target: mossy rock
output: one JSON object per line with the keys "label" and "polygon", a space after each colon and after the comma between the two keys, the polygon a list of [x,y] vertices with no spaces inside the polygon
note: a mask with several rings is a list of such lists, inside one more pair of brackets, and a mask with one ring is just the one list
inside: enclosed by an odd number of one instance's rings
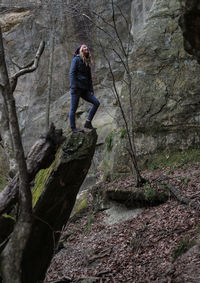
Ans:
{"label": "mossy rock", "polygon": [[173,260],[175,260],[180,256],[185,253],[196,244],[196,241],[193,239],[191,239],[187,237],[183,239],[178,243],[178,244],[176,248],[174,249],[173,254]]}
{"label": "mossy rock", "polygon": [[34,187],[32,191],[32,199],[33,207],[35,206],[42,192],[49,177],[56,166],[58,164],[60,156],[61,148],[57,151],[55,158],[54,162],[53,162],[49,168],[40,170],[36,176],[35,179],[35,183]]}
{"label": "mossy rock", "polygon": [[200,224],[197,224],[196,228],[193,231],[189,232],[182,238],[174,249],[172,254],[174,262],[179,256],[180,256],[184,254],[191,248],[195,245],[197,244],[198,245],[200,238]]}
{"label": "mossy rock", "polygon": [[[43,275],[49,265],[56,246],[58,243],[60,232],[67,222],[70,216],[76,200],[77,195],[90,167],[96,146],[97,136],[96,131],[92,130],[84,133],[71,133],[66,139],[58,151],[54,162],[49,168],[40,172],[36,178],[36,183],[32,193],[33,193],[33,209],[34,219],[31,234],[24,253],[23,263],[24,271],[24,277],[26,282],[33,283],[43,281]],[[33,265],[35,270],[34,274],[31,272]]]}
{"label": "mossy rock", "polygon": [[169,196],[167,190],[166,192],[162,190],[162,191],[155,188],[147,188],[145,187],[141,188],[121,189],[117,189],[113,187],[106,189],[106,195],[109,200],[117,201],[117,202],[125,204],[127,207],[134,208],[146,207],[151,206],[155,206],[163,203],[167,201]]}
{"label": "mossy rock", "polygon": [[198,148],[194,148],[192,149],[188,149],[180,151],[171,151],[167,150],[161,151],[151,155],[143,156],[143,158],[140,157],[140,159],[139,164],[141,168],[146,168],[152,170],[169,166],[170,167],[174,167],[179,165],[183,165],[187,163],[192,162],[191,163],[200,161],[200,149]]}
{"label": "mossy rock", "polygon": [[87,209],[88,205],[89,192],[86,190],[82,192],[77,196],[75,204],[73,210],[71,214],[71,218],[72,217],[78,216]]}

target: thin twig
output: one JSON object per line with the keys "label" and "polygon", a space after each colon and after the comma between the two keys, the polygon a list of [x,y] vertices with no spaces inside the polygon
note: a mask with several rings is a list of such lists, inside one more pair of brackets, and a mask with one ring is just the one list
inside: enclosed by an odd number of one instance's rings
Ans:
{"label": "thin twig", "polygon": [[116,23],[115,17],[115,13],[113,0],[111,0],[112,2],[112,10],[113,14],[112,15],[114,26],[115,32],[116,34],[121,47],[121,51],[122,50],[125,57],[127,57],[127,54],[125,48],[124,50],[124,46],[120,36],[119,35]]}
{"label": "thin twig", "polygon": [[118,42],[115,37],[114,37],[107,31],[98,25],[87,15],[83,13],[82,15],[85,17],[94,25],[100,30],[104,32],[108,37],[112,39],[113,43],[114,41],[120,50],[121,50],[120,46]]}

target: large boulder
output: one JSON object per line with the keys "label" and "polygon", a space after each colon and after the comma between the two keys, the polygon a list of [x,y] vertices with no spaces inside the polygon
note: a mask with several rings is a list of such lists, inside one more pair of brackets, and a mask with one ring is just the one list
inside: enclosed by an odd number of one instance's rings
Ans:
{"label": "large boulder", "polygon": [[97,135],[95,130],[86,133],[70,134],[58,152],[55,160],[49,169],[46,169],[46,174],[42,171],[42,177],[38,176],[38,181],[33,192],[33,197],[34,207],[33,211],[34,215],[34,221],[31,236],[24,254],[23,265],[23,274],[24,282],[34,283],[40,281],[44,278],[45,272],[50,262],[59,239],[62,228],[67,222],[73,208],[77,195],[90,167],[94,153],[97,139]]}

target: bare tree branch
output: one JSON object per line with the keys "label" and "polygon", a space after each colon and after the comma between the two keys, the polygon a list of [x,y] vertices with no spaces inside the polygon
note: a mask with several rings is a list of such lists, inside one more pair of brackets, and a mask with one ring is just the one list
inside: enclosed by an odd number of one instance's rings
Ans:
{"label": "bare tree branch", "polygon": [[89,19],[89,21],[95,25],[99,30],[106,34],[109,38],[113,40],[113,43],[114,41],[119,48],[120,50],[120,46],[118,42],[115,37],[114,37],[107,31],[100,26],[95,23],[89,16],[83,13],[82,15],[88,19]]}
{"label": "bare tree branch", "polygon": [[123,53],[123,55],[126,57],[127,56],[126,51],[124,48],[124,46],[122,42],[120,35],[119,37],[118,29],[116,23],[115,16],[115,12],[113,0],[112,1],[112,16],[114,25],[114,29],[116,34],[121,47],[121,49]]}
{"label": "bare tree branch", "polygon": [[93,11],[93,14],[101,19],[105,24],[109,26],[113,29],[115,29],[115,27],[113,25],[106,21],[104,17],[103,17],[99,14]]}
{"label": "bare tree branch", "polygon": [[22,69],[14,74],[11,78],[10,81],[12,93],[15,90],[17,82],[17,79],[21,76],[27,73],[29,73],[35,71],[37,69],[39,62],[39,60],[44,50],[45,45],[44,41],[41,41],[41,42],[35,56],[35,59],[32,61]]}
{"label": "bare tree branch", "polygon": [[19,69],[22,70],[22,69],[27,68],[33,65],[34,61],[33,59],[30,63],[29,63],[26,65],[22,67],[18,65],[15,61],[11,59],[11,61],[13,64],[14,65]]}
{"label": "bare tree branch", "polygon": [[[118,57],[120,62],[123,66],[125,71],[125,76],[124,81],[127,86],[127,93],[129,101],[129,110],[126,114],[122,105],[120,96],[117,89],[115,77],[111,64],[111,62],[106,53],[105,48],[101,42],[99,42],[103,55],[106,60],[112,79],[114,96],[116,97],[126,129],[129,147],[127,149],[131,159],[133,168],[135,169],[137,186],[141,186],[145,181],[141,176],[138,167],[136,157],[136,151],[134,139],[134,124],[132,94],[132,78],[129,66],[129,49],[131,34],[130,28],[128,22],[119,6],[118,8],[121,15],[125,20],[128,31],[128,40],[127,51],[118,31],[116,20],[115,9],[115,5],[113,0],[111,0],[112,12],[112,18],[113,24],[111,24],[105,20],[102,16],[95,13],[109,29],[110,26],[114,31],[115,35],[116,35],[114,43],[114,45],[116,41],[118,43],[112,48],[106,48],[106,50],[111,50]],[[95,24],[95,26],[106,34],[111,38],[110,34],[107,29]]]}

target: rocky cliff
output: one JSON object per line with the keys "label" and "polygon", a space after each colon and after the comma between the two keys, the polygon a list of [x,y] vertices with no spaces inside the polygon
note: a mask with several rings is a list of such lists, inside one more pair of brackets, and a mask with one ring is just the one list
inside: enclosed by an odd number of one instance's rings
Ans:
{"label": "rocky cliff", "polygon": [[[48,80],[49,60],[52,48],[50,35],[54,34],[54,42],[50,107],[50,118],[57,127],[62,127],[65,131],[69,131],[68,116],[70,101],[68,72],[75,47],[83,42],[90,46],[95,58],[95,62],[93,66],[93,77],[96,96],[101,100],[101,105],[93,123],[98,129],[99,140],[93,167],[98,170],[123,173],[128,171],[127,161],[128,157],[124,149],[126,142],[123,133],[123,127],[116,102],[110,87],[112,82],[106,62],[102,56],[97,43],[100,35],[108,50],[111,45],[111,41],[97,31],[94,25],[82,15],[85,13],[93,18],[93,11],[99,13],[110,23],[112,19],[112,12],[109,1],[101,0],[95,1],[91,0],[75,2],[70,0],[62,1],[15,1],[1,0],[1,12],[0,21],[3,27],[6,54],[10,73],[14,73],[18,66],[26,65],[33,57],[41,39],[46,40],[46,46],[37,71],[20,78],[15,94],[18,108],[19,118],[25,149],[29,148],[44,129],[45,125],[45,117],[48,89]],[[115,0],[114,2],[124,13],[128,22],[131,26],[131,31],[133,38],[130,57],[130,67],[134,85],[132,95],[136,145],[138,156],[150,160],[153,153],[195,147],[200,143],[200,110],[199,106],[200,98],[200,88],[198,82],[200,67],[195,58],[184,49],[185,45],[180,23],[180,16],[186,1],[170,0]],[[127,89],[123,82],[124,70],[110,50],[109,56],[115,73],[117,86],[125,109],[129,107],[126,97]],[[82,102],[77,113],[78,123],[81,127],[87,115],[89,105]],[[125,42],[127,35],[124,22],[118,9],[116,13],[116,20],[117,24],[121,23],[119,31],[121,37]],[[1,120],[1,137],[5,136],[4,116],[2,111]],[[190,38],[190,30],[186,29]]]}

